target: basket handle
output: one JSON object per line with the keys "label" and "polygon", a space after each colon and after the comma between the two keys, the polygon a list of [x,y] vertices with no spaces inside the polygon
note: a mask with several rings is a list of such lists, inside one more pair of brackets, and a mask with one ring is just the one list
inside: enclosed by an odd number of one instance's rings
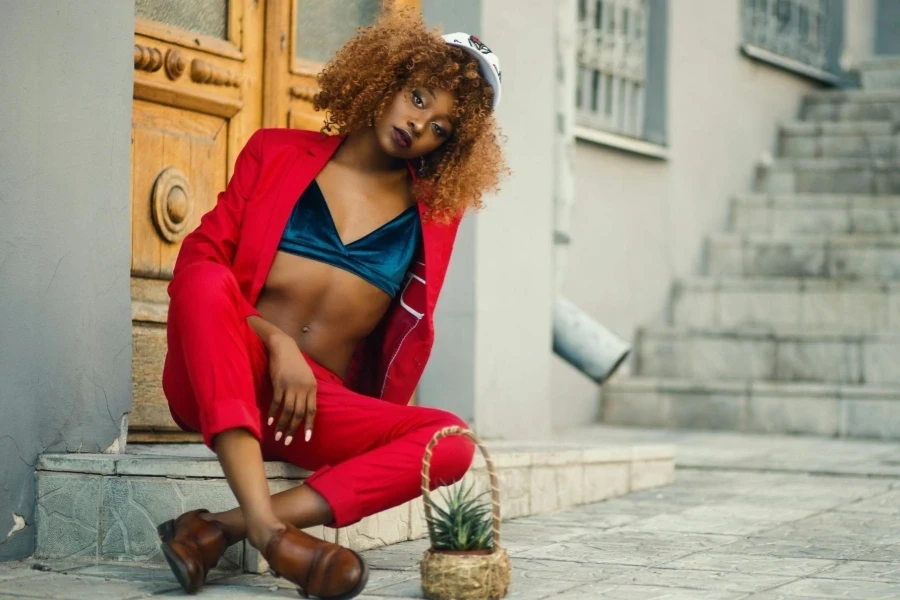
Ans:
{"label": "basket handle", "polygon": [[500,508],[499,479],[492,460],[487,450],[475,433],[469,429],[456,426],[448,426],[435,433],[425,450],[421,475],[421,489],[424,502],[424,508],[430,540],[434,544],[434,532],[432,524],[432,514],[430,489],[430,466],[433,450],[439,441],[444,438],[455,435],[462,435],[471,439],[482,453],[484,457],[490,479],[493,539],[494,550],[500,546],[500,525],[501,519]]}

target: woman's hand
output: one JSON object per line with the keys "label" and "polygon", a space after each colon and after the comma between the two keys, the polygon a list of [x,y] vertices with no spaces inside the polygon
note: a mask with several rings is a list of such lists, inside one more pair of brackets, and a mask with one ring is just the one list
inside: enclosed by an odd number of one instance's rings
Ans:
{"label": "woman's hand", "polygon": [[291,444],[301,421],[305,422],[305,441],[310,441],[316,412],[316,395],[317,383],[313,373],[294,340],[290,336],[283,334],[272,336],[271,341],[267,344],[269,352],[269,370],[274,393],[268,416],[268,425],[271,426],[280,410],[281,415],[275,430],[275,440],[280,441],[285,434],[285,445]]}

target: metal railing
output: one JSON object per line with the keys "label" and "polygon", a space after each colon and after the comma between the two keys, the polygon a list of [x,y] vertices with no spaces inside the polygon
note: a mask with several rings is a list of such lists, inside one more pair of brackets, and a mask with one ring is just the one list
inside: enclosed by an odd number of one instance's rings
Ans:
{"label": "metal railing", "polygon": [[639,138],[643,135],[647,52],[646,35],[648,24],[647,0],[579,0],[578,21],[576,115],[577,125]]}
{"label": "metal railing", "polygon": [[824,71],[828,70],[828,64],[830,4],[827,0],[744,0],[742,15],[743,37],[746,44],[758,47],[810,67]]}

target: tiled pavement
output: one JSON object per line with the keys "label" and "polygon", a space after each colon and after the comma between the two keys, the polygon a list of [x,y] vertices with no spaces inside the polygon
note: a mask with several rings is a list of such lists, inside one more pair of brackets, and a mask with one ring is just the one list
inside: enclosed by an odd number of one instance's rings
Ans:
{"label": "tiled pavement", "polygon": [[[900,456],[900,444],[873,442],[609,429],[603,428],[576,435],[602,435],[607,441],[674,441],[692,467],[679,469],[674,485],[600,503],[504,523],[503,542],[513,557],[514,579],[510,600],[557,598],[561,600],[701,600],[900,599],[900,477],[891,472],[892,458]],[[166,569],[129,564],[50,564],[51,571],[32,570],[32,562],[0,565],[0,599],[119,600],[183,595]],[[421,598],[417,573],[418,559],[427,543],[418,540],[365,553],[373,571],[364,599]],[[297,598],[285,582],[270,577],[219,573],[200,594],[199,599],[253,598]],[[879,461],[884,468],[868,474],[860,465]]]}

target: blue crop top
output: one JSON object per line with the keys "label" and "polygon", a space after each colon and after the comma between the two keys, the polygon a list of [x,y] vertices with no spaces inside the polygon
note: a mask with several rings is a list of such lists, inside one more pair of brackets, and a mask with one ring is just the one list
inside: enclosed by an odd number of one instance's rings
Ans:
{"label": "blue crop top", "polygon": [[392,220],[362,237],[346,245],[341,240],[326,201],[318,184],[314,179],[294,206],[278,247],[282,251],[332,265],[356,275],[394,297],[398,291],[411,262],[420,236],[420,222],[416,204],[410,207]]}

